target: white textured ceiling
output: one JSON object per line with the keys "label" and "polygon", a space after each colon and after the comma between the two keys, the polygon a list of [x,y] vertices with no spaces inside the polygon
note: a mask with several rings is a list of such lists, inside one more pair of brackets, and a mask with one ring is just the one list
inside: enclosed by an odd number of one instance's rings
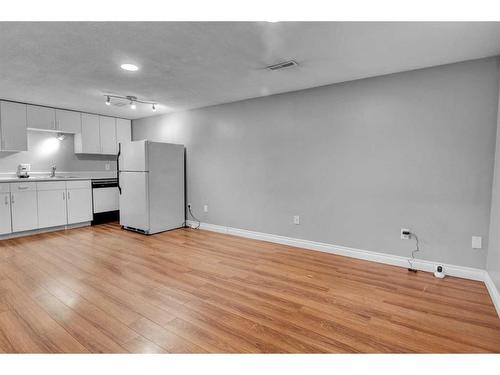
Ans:
{"label": "white textured ceiling", "polygon": [[[127,107],[105,106],[102,94],[107,92],[125,95],[132,95],[161,103],[158,113],[210,105],[367,77],[496,55],[500,55],[500,23],[396,23],[284,22],[278,23],[256,22],[228,22],[96,23],[2,23],[0,25],[0,98],[132,118],[138,118],[153,115],[149,106],[139,106],[135,111]],[[262,69],[267,65],[294,58],[300,67],[274,72]],[[120,70],[119,64],[130,61],[140,66],[140,71],[133,73]]]}

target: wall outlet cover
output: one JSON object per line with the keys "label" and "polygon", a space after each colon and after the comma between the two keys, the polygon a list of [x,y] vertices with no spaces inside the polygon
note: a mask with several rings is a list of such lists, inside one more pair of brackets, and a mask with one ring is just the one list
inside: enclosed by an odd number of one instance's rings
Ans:
{"label": "wall outlet cover", "polygon": [[480,236],[472,236],[472,248],[475,249],[481,249],[482,247],[482,237]]}
{"label": "wall outlet cover", "polygon": [[208,211],[208,205],[204,205],[203,208],[203,210],[206,214]]}
{"label": "wall outlet cover", "polygon": [[105,166],[105,170],[110,170],[110,163],[106,163]]}
{"label": "wall outlet cover", "polygon": [[299,225],[300,223],[300,216],[298,215],[294,215],[293,218],[293,222],[295,225]]}
{"label": "wall outlet cover", "polygon": [[401,240],[409,240],[411,235],[409,234],[405,234],[405,232],[411,233],[410,232],[410,230],[405,228],[401,228],[400,236]]}

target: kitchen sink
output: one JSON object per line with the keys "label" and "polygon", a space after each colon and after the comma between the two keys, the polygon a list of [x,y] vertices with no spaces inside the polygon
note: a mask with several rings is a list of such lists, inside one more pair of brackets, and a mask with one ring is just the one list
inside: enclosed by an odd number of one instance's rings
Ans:
{"label": "kitchen sink", "polygon": [[47,180],[52,179],[56,180],[61,179],[78,179],[82,177],[76,176],[57,176],[53,177],[49,176],[33,176],[26,179],[20,178],[19,179],[20,181],[27,180],[25,181],[34,180]]}

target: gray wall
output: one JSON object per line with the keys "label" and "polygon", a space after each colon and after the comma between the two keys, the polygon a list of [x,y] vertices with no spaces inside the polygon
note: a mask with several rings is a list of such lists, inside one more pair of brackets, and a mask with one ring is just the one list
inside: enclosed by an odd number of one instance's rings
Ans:
{"label": "gray wall", "polygon": [[[495,284],[498,290],[500,290],[500,110],[497,115],[497,124],[496,145],[494,174],[494,180],[492,190],[492,195],[491,212],[489,238],[490,238],[490,244],[488,250],[487,263],[486,267],[491,278]],[[500,96],[499,98],[499,109],[500,107]]]}
{"label": "gray wall", "polygon": [[[411,228],[422,239],[420,258],[467,266],[484,268],[486,263],[494,157],[498,95],[498,66],[496,57],[373,78],[137,120],[133,122],[133,138],[186,144],[188,200],[204,222],[405,256],[413,249],[413,241],[400,241],[400,228]],[[471,250],[471,235],[483,236],[483,250]],[[301,225],[292,224],[292,215],[301,215]],[[202,214],[203,204],[209,205],[209,214]]]}
{"label": "gray wall", "polygon": [[72,135],[67,135],[63,141],[56,140],[56,133],[28,131],[28,151],[12,153],[10,152],[0,152],[0,173],[16,172],[18,163],[31,163],[31,170],[35,172],[48,172],[53,164],[56,164],[58,171],[104,171],[106,162],[110,164],[110,170],[116,170],[116,157],[108,156],[94,156],[90,155],[78,156],[74,154],[74,140]]}

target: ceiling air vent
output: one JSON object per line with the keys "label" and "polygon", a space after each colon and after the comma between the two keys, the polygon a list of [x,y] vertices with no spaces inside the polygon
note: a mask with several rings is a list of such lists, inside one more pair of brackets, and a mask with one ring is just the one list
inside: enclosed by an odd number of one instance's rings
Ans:
{"label": "ceiling air vent", "polygon": [[298,66],[297,62],[293,61],[295,60],[289,60],[291,61],[282,62],[277,64],[271,65],[266,67],[266,69],[273,71],[282,69],[286,68],[290,68],[296,66]]}
{"label": "ceiling air vent", "polygon": [[126,102],[122,102],[114,101],[116,102],[112,102],[111,105],[111,106],[122,107],[126,106],[129,104]]}

